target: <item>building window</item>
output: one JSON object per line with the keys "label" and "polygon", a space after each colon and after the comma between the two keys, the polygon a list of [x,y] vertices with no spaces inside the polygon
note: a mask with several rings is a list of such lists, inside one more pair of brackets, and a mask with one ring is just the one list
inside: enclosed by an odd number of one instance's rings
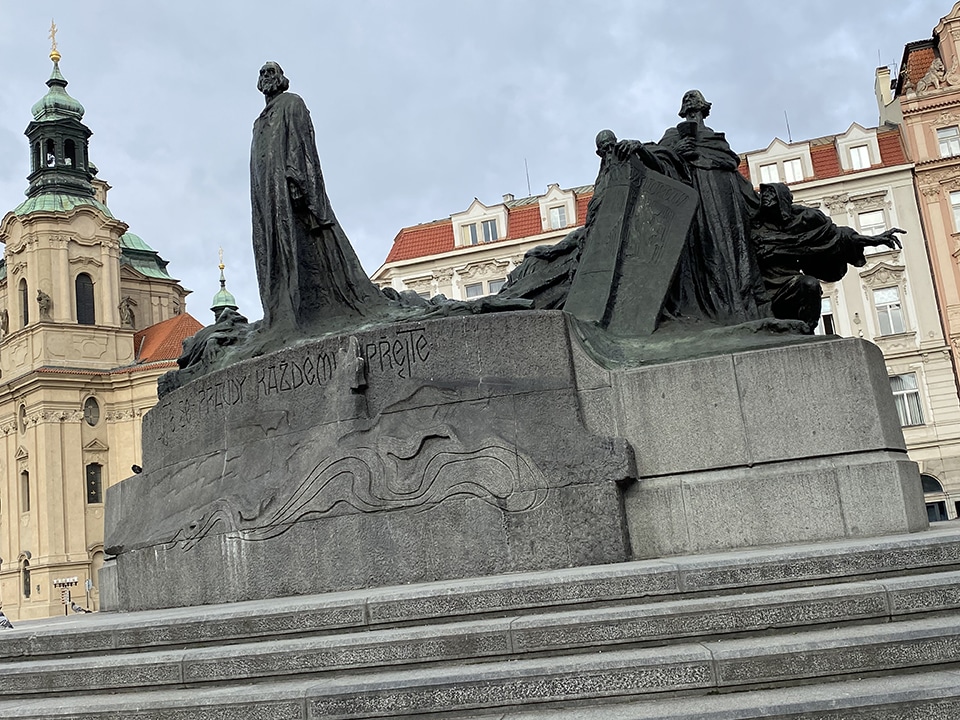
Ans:
{"label": "building window", "polygon": [[91,463],[86,466],[86,491],[88,504],[99,504],[103,502],[102,495],[102,466],[97,463]]}
{"label": "building window", "polygon": [[960,232],[960,191],[955,191],[950,193],[950,200],[954,224],[954,228],[955,232]]}
{"label": "building window", "polygon": [[850,148],[850,153],[852,168],[855,170],[860,170],[869,168],[871,166],[868,149],[867,145],[861,145]]}
{"label": "building window", "polygon": [[891,386],[901,426],[914,426],[924,424],[919,390],[915,373],[910,373],[890,377]]}
{"label": "building window", "polygon": [[68,166],[76,166],[76,155],[75,144],[73,140],[67,139],[64,145],[64,163]]}
{"label": "building window", "polygon": [[926,503],[926,508],[929,522],[937,522],[949,520],[946,509],[946,503],[943,501],[935,501],[937,502]]}
{"label": "building window", "polygon": [[780,176],[776,162],[771,164],[761,165],[760,168],[761,182],[765,184],[780,182]]}
{"label": "building window", "polygon": [[495,219],[491,219],[482,221],[483,239],[484,242],[490,242],[498,240],[498,231],[497,224]]}
{"label": "building window", "polygon": [[[887,229],[884,212],[881,210],[866,211],[858,214],[858,224],[860,229],[860,233],[867,236],[875,236],[882,233]],[[889,247],[882,246],[869,246],[864,248],[864,253],[869,255],[875,253],[888,251]]]}
{"label": "building window", "polygon": [[921,474],[920,476],[923,492],[926,494],[936,494],[944,492],[941,483],[934,477],[928,474]]}
{"label": "building window", "polygon": [[952,127],[941,128],[937,130],[938,143],[941,157],[950,157],[960,155],[960,129],[957,125]]}
{"label": "building window", "polygon": [[793,183],[802,181],[804,179],[801,160],[799,159],[793,159],[784,162],[784,175],[786,183]]}
{"label": "building window", "polygon": [[23,598],[30,598],[31,594],[31,579],[30,568],[28,560],[24,559],[21,566],[22,586]]}
{"label": "building window", "polygon": [[484,295],[483,286],[482,282],[467,284],[464,287],[465,297],[469,299],[481,297]]}
{"label": "building window", "polygon": [[98,424],[100,417],[100,408],[96,399],[91,396],[86,399],[83,406],[83,414],[85,422],[90,426],[93,427]]}
{"label": "building window", "polygon": [[873,290],[873,292],[880,330],[880,335],[891,335],[905,332],[905,324],[900,299],[899,289],[895,287]]}
{"label": "building window", "polygon": [[832,303],[830,298],[822,298],[821,303],[821,316],[817,326],[814,332],[818,335],[831,335],[835,334],[833,313],[832,310]]}
{"label": "building window", "polygon": [[76,293],[77,319],[78,324],[89,325],[94,325],[96,322],[95,314],[94,291],[93,281],[87,273],[82,273],[77,276],[75,281]]}
{"label": "building window", "polygon": [[21,489],[21,511],[25,513],[30,511],[31,507],[30,488],[30,480],[28,471],[25,470],[20,473]]}
{"label": "building window", "polygon": [[26,327],[29,323],[29,293],[26,279],[22,278],[19,283],[18,287],[21,312],[22,327]]}
{"label": "building window", "polygon": [[463,245],[475,245],[479,244],[478,230],[476,223],[470,223],[461,227],[461,237]]}
{"label": "building window", "polygon": [[46,165],[49,167],[54,167],[56,163],[55,147],[53,139],[48,139],[46,143]]}
{"label": "building window", "polygon": [[493,295],[499,293],[501,289],[505,286],[506,282],[506,278],[501,278],[497,279],[491,280],[488,283],[488,294]]}
{"label": "building window", "polygon": [[549,209],[550,228],[555,230],[567,227],[567,219],[565,206],[558,206]]}

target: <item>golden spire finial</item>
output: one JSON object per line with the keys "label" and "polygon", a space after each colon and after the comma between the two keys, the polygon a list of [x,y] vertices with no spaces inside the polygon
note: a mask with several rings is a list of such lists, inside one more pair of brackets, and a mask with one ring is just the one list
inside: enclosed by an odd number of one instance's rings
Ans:
{"label": "golden spire finial", "polygon": [[51,40],[52,45],[51,46],[50,59],[55,62],[58,62],[61,57],[60,53],[58,52],[56,40],[56,34],[58,30],[53,19],[51,21],[49,37]]}
{"label": "golden spire finial", "polygon": [[223,250],[222,245],[219,249],[219,268],[221,272],[224,270],[225,266],[223,262]]}

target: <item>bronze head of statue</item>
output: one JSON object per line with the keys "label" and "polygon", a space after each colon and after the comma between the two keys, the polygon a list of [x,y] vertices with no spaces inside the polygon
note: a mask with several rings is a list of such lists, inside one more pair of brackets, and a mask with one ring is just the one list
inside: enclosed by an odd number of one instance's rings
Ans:
{"label": "bronze head of statue", "polygon": [[289,89],[289,81],[285,76],[282,69],[278,63],[270,61],[264,64],[260,70],[257,88],[269,99]]}

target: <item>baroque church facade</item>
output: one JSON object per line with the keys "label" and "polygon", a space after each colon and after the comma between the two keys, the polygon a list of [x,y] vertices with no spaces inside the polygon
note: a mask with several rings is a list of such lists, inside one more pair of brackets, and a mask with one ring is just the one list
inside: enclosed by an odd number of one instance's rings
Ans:
{"label": "baroque church facade", "polygon": [[129,476],[141,457],[140,436],[141,416],[157,402],[157,378],[174,366],[183,341],[202,326],[186,312],[186,290],[167,272],[167,262],[111,212],[107,204],[108,184],[99,178],[89,155],[90,130],[82,123],[84,107],[66,92],[67,83],[59,69],[60,56],[54,47],[48,91],[32,108],[33,118],[26,130],[30,151],[27,199],[0,220],[0,240],[5,246],[0,272],[0,549],[0,602],[11,620],[47,617],[66,613],[61,588],[69,589],[72,603],[95,611],[99,606],[98,570],[103,562],[105,488]]}

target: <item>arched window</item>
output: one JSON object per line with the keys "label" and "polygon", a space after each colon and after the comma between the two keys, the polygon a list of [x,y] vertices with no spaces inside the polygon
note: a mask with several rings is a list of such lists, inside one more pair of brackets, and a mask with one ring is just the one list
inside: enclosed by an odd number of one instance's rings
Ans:
{"label": "arched window", "polygon": [[91,463],[86,466],[86,482],[87,504],[100,504],[103,502],[102,493],[102,466],[97,463]]}
{"label": "arched window", "polygon": [[22,323],[22,327],[26,327],[29,323],[29,294],[26,278],[21,278],[18,286],[19,292],[19,297]]}
{"label": "arched window", "polygon": [[31,581],[29,561],[24,559],[21,566],[22,588],[24,598],[29,598],[31,595]]}
{"label": "arched window", "polygon": [[934,477],[928,474],[921,474],[920,476],[922,484],[923,493],[943,493],[943,488],[939,481]]}
{"label": "arched window", "polygon": [[36,142],[33,147],[32,160],[32,172],[36,172],[38,170],[42,167],[41,156],[41,146],[39,142]]}
{"label": "arched window", "polygon": [[25,513],[30,511],[31,507],[30,488],[30,480],[28,471],[25,470],[20,473],[21,485],[21,511]]}
{"label": "arched window", "polygon": [[66,139],[64,146],[64,163],[69,166],[76,166],[76,149],[74,141],[70,139]]}
{"label": "arched window", "polygon": [[46,153],[45,162],[46,166],[51,167],[55,166],[56,162],[55,144],[51,138],[46,141]]}
{"label": "arched window", "polygon": [[94,298],[94,289],[93,282],[90,276],[86,273],[82,273],[77,276],[75,281],[76,293],[77,320],[78,324],[93,325],[96,323]]}

